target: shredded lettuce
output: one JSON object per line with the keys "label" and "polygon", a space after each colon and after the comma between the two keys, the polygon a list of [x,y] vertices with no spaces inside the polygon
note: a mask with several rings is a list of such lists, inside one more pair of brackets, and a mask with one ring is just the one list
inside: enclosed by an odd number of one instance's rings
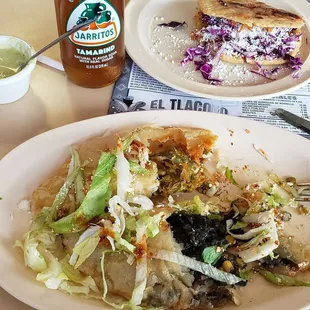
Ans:
{"label": "shredded lettuce", "polygon": [[117,205],[118,205],[126,211],[129,215],[134,216],[135,214],[135,213],[132,207],[124,200],[119,196],[118,195],[114,195],[109,201],[109,205],[111,209]]}
{"label": "shredded lettuce", "polygon": [[109,200],[109,211],[111,215],[115,220],[114,224],[113,225],[113,231],[118,233],[122,236],[125,230],[126,226],[124,211],[126,211],[129,215],[134,216],[135,214],[133,210],[128,203],[124,201],[117,195],[116,195]]}
{"label": "shredded lettuce", "polygon": [[16,241],[14,246],[21,248],[24,253],[24,261],[25,265],[31,269],[36,272],[42,272],[47,269],[47,263],[43,255],[42,250],[42,246],[45,249],[50,249],[54,248],[55,244],[55,236],[50,229],[44,226],[46,219],[48,215],[48,208],[44,208],[40,214],[35,218],[31,226],[30,231],[25,234],[22,241]]}
{"label": "shredded lettuce", "polygon": [[15,246],[20,247],[24,252],[24,262],[26,266],[31,268],[32,270],[36,272],[40,272],[44,271],[47,267],[46,261],[45,260],[38,249],[39,243],[36,239],[31,236],[31,232],[30,232],[25,235],[24,243],[20,242],[21,241],[16,241]]}
{"label": "shredded lettuce", "polygon": [[104,251],[103,251],[101,259],[101,270],[103,282],[103,294],[102,298],[104,302],[113,307],[117,309],[123,309],[127,306],[128,302],[125,302],[118,304],[112,302],[107,299],[108,291],[108,287],[107,282],[105,276],[105,270],[104,266],[105,262],[105,255],[109,253],[111,253],[114,251],[108,250]]}
{"label": "shredded lettuce", "polygon": [[73,253],[70,258],[70,265],[74,266],[75,270],[76,269],[83,264],[90,255],[94,252],[98,245],[100,241],[100,234],[102,227],[98,226],[91,226],[81,235],[78,241],[75,245],[73,249]]}
{"label": "shredded lettuce", "polygon": [[50,225],[56,233],[64,233],[75,232],[79,231],[84,228],[91,219],[104,213],[106,205],[111,197],[111,192],[109,188],[109,184],[111,180],[111,173],[116,160],[115,154],[102,152],[96,171],[94,175],[92,183],[88,192],[80,207],[73,213],[66,217]]}
{"label": "shredded lettuce", "polygon": [[239,246],[239,249],[243,251],[251,248],[252,247],[256,247],[261,243],[263,242],[263,239],[268,238],[270,236],[267,231],[268,230],[265,230],[263,231],[255,237],[251,239],[247,242]]}
{"label": "shredded lettuce", "polygon": [[117,177],[117,194],[120,198],[121,199],[125,201],[127,196],[127,194],[131,189],[132,176],[130,170],[130,165],[126,158],[125,157],[123,152],[119,151],[117,155],[116,163]]}
{"label": "shredded lettuce", "polygon": [[159,259],[167,261],[183,266],[201,273],[211,278],[220,282],[223,282],[227,284],[232,285],[243,281],[242,279],[234,275],[220,270],[216,268],[209,264],[204,263],[178,253],[164,250],[158,250],[151,254],[153,258]]}
{"label": "shredded lettuce", "polygon": [[122,238],[121,237],[118,233],[115,233],[116,248],[122,250],[126,250],[130,252],[130,253],[134,253],[136,247],[129,242]]}
{"label": "shredded lettuce", "polygon": [[209,207],[208,203],[203,203],[198,195],[196,195],[193,200],[189,200],[177,202],[178,203],[173,202],[171,207],[175,207],[179,209],[192,212],[192,213],[204,215],[209,213]]}
{"label": "shredded lettuce", "polygon": [[73,160],[73,165],[74,169],[78,169],[78,173],[77,175],[74,183],[75,187],[75,194],[76,202],[77,206],[80,206],[83,201],[85,197],[85,192],[84,185],[83,174],[81,168],[81,164],[78,152],[75,148],[72,147],[71,150]]}
{"label": "shredded lettuce", "polygon": [[49,214],[47,221],[48,223],[52,223],[56,218],[58,209],[64,202],[69,192],[70,188],[74,181],[80,169],[78,168],[74,170],[73,170],[71,174],[70,174],[65,182],[56,196],[54,201],[50,209]]}
{"label": "shredded lettuce", "polygon": [[152,173],[147,169],[142,167],[137,163],[133,161],[129,161],[130,167],[130,169],[131,173],[136,174],[141,174],[147,176],[148,176]]}
{"label": "shredded lettuce", "polygon": [[46,250],[44,251],[43,249],[42,253],[47,263],[47,268],[43,271],[41,273],[37,274],[36,280],[40,282],[43,282],[47,288],[55,290],[59,288],[61,284],[64,280],[68,280],[68,278],[64,272],[63,273],[62,267],[60,263],[55,257],[53,254]]}
{"label": "shredded lettuce", "polygon": [[260,233],[265,230],[265,229],[264,225],[260,226],[256,228],[254,228],[248,231],[243,234],[235,234],[231,232],[231,228],[233,224],[233,221],[231,220],[227,220],[227,231],[230,235],[239,240],[248,240],[254,237],[255,237]]}
{"label": "shredded lettuce", "polygon": [[233,223],[232,219],[227,221],[227,232],[235,238],[241,240],[251,240],[241,246],[238,255],[242,258],[244,262],[249,263],[263,258],[271,254],[279,245],[279,241],[278,237],[276,224],[272,212],[268,211],[263,213],[253,214],[243,217],[243,222],[248,223],[252,223],[260,225],[259,227],[249,230],[243,234],[234,234],[230,231]]}
{"label": "shredded lettuce", "polygon": [[67,292],[71,294],[84,294],[90,297],[95,297],[88,294],[90,290],[98,294],[98,289],[94,281],[91,277],[84,277],[69,264],[67,256],[60,262],[53,252],[57,250],[56,234],[45,224],[49,212],[48,208],[44,208],[41,214],[35,218],[29,232],[25,234],[23,242],[20,241],[16,241],[15,245],[21,248],[24,252],[24,259],[25,265],[29,267],[37,273],[36,279],[40,282],[44,283],[47,288],[54,289],[59,289]]}
{"label": "shredded lettuce", "polygon": [[154,238],[160,231],[159,227],[161,220],[164,215],[163,211],[153,216],[150,216],[148,213],[144,212],[140,214],[140,218],[142,222],[146,225],[146,236],[149,238]]}
{"label": "shredded lettuce", "polygon": [[142,302],[144,291],[146,287],[147,281],[147,252],[146,235],[147,227],[142,220],[138,220],[137,225],[137,230],[136,241],[137,245],[143,248],[145,252],[140,253],[136,260],[136,272],[135,285],[131,299],[128,303],[136,306],[140,305]]}
{"label": "shredded lettuce", "polygon": [[[80,285],[84,288],[84,295],[88,295],[90,291],[92,291],[96,293],[100,293],[99,292],[98,288],[94,280],[91,276],[85,276],[79,271],[73,268],[69,262],[70,257],[66,255],[60,262],[62,266],[63,271],[69,279],[70,281]],[[71,293],[73,293],[72,286],[68,286],[68,292],[70,289]]]}

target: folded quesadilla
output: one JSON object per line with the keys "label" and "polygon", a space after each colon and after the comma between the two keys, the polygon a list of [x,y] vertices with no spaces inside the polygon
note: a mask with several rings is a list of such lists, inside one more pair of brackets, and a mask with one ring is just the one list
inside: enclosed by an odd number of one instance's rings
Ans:
{"label": "folded quesadilla", "polygon": [[283,64],[289,61],[291,57],[295,57],[298,53],[302,42],[302,33],[301,29],[304,24],[303,19],[299,16],[281,9],[277,9],[256,0],[198,0],[198,13],[195,18],[197,29],[194,36],[199,42],[201,46],[211,45],[214,50],[220,52],[220,59],[226,62],[233,63],[248,63],[253,64],[258,61],[260,65],[276,65]]}

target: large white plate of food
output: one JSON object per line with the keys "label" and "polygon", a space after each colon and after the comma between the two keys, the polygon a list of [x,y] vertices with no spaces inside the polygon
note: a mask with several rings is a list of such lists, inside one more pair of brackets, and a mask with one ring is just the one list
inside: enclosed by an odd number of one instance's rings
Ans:
{"label": "large white plate of food", "polygon": [[126,46],[128,54],[143,70],[156,79],[173,88],[197,96],[215,98],[223,100],[248,100],[258,98],[265,98],[293,91],[308,82],[310,77],[309,40],[310,4],[305,0],[288,1],[272,0],[259,1],[237,0],[176,0],[161,1],[155,0],[140,0],[130,2],[126,9]]}
{"label": "large white plate of food", "polygon": [[309,210],[306,204],[299,205],[300,189],[309,194],[308,186],[298,187],[297,183],[309,181],[310,172],[309,157],[310,145],[308,140],[283,130],[247,120],[221,115],[179,111],[132,113],[101,117],[65,126],[40,135],[19,146],[0,161],[0,224],[1,244],[0,284],[3,288],[22,301],[39,310],[74,309],[208,309],[220,307],[227,309],[307,309],[310,305],[308,286],[310,282]]}

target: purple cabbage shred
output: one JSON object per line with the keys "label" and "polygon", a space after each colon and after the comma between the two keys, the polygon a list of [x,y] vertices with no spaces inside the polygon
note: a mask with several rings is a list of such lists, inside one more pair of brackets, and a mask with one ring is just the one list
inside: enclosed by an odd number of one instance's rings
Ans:
{"label": "purple cabbage shred", "polygon": [[277,67],[273,69],[264,69],[262,65],[260,63],[256,62],[255,63],[256,67],[255,70],[251,70],[249,71],[255,74],[259,75],[266,78],[270,80],[277,80],[271,76],[276,74],[280,71],[280,67]]}
{"label": "purple cabbage shred", "polygon": [[185,53],[184,54],[185,58],[181,61],[181,65],[183,66],[188,62],[189,62],[193,61],[196,67],[196,71],[200,71],[204,79],[208,80],[211,84],[217,85],[223,82],[222,81],[213,77],[212,76],[213,66],[211,62],[216,58],[212,56],[210,48],[208,46],[204,47],[200,46],[197,47],[191,48],[187,48]]}

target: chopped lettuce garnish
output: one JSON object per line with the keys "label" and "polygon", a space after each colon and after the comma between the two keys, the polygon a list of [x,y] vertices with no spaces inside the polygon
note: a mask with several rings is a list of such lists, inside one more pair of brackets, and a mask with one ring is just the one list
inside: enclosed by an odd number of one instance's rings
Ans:
{"label": "chopped lettuce garnish", "polygon": [[223,253],[224,253],[228,246],[229,245],[226,245],[222,246],[212,246],[205,248],[202,254],[203,261],[207,264],[215,265],[221,257]]}
{"label": "chopped lettuce garnish", "polygon": [[136,241],[137,246],[136,255],[136,271],[135,286],[129,304],[136,306],[140,305],[142,302],[144,291],[146,287],[147,281],[147,274],[148,276],[147,267],[147,252],[146,235],[147,227],[142,220],[137,220],[137,227],[136,232],[137,230]]}
{"label": "chopped lettuce garnish", "polygon": [[278,237],[276,224],[272,212],[267,211],[267,212],[255,214],[252,214],[243,218],[243,222],[251,223],[259,226],[249,230],[243,234],[232,234],[231,229],[233,222],[232,220],[227,220],[227,232],[235,238],[241,240],[251,240],[241,245],[238,254],[243,260],[244,262],[249,263],[263,258],[271,254],[279,245],[279,241]]}
{"label": "chopped lettuce garnish", "polygon": [[215,280],[231,285],[244,281],[242,279],[230,273],[224,272],[216,268],[209,264],[204,263],[178,253],[164,250],[159,250],[152,253],[152,257],[174,263],[183,266],[201,273]]}
{"label": "chopped lettuce garnish", "polygon": [[266,280],[270,282],[279,286],[305,286],[310,287],[310,281],[307,281],[302,279],[298,279],[298,277],[292,277],[284,275],[278,274],[273,273],[264,269],[260,269],[259,272]]}
{"label": "chopped lettuce garnish", "polygon": [[117,233],[115,233],[116,249],[123,250],[128,251],[126,252],[134,253],[136,247],[126,240],[120,237],[121,236]]}
{"label": "chopped lettuce garnish", "polygon": [[130,169],[131,173],[136,174],[141,174],[147,176],[148,176],[152,173],[147,169],[142,167],[137,163],[133,161],[129,161],[130,167]]}
{"label": "chopped lettuce garnish", "polygon": [[117,304],[112,302],[107,299],[108,291],[108,286],[107,281],[105,277],[105,255],[109,253],[111,253],[114,251],[108,250],[104,251],[103,251],[101,259],[101,270],[103,282],[103,295],[102,297],[103,301],[114,308],[119,309],[124,309],[128,304],[128,302],[123,302],[119,304]]}
{"label": "chopped lettuce garnish", "polygon": [[74,169],[78,169],[78,173],[77,175],[74,183],[75,187],[75,194],[76,202],[77,206],[80,206],[83,201],[85,197],[85,192],[84,185],[83,174],[81,168],[81,164],[78,152],[75,148],[71,148],[73,163],[73,165]]}
{"label": "chopped lettuce garnish", "polygon": [[29,267],[34,271],[38,273],[36,279],[40,282],[44,283],[47,288],[54,289],[59,289],[67,292],[71,294],[84,294],[88,296],[91,289],[95,294],[98,290],[94,281],[91,277],[85,277],[81,275],[79,271],[74,270],[68,261],[68,256],[59,262],[53,251],[57,251],[56,242],[56,235],[50,228],[45,225],[48,214],[48,208],[44,208],[42,212],[36,218],[31,226],[31,230],[25,235],[23,241],[16,241],[15,245],[21,248],[24,252],[24,259],[25,265]]}
{"label": "chopped lettuce garnish", "polygon": [[63,271],[69,279],[71,281],[78,284],[82,285],[82,287],[88,292],[84,291],[86,296],[88,294],[90,290],[96,293],[99,293],[99,291],[96,284],[94,280],[91,276],[85,276],[79,271],[73,268],[69,262],[70,257],[66,255],[60,262],[62,266]]}
{"label": "chopped lettuce garnish", "polygon": [[104,213],[106,207],[108,202],[111,197],[111,192],[109,188],[109,184],[111,179],[111,172],[114,166],[116,160],[116,156],[111,153],[107,153],[103,152],[101,156],[89,190],[82,204],[75,212],[64,218],[50,225],[56,233],[64,233],[75,232],[79,231],[84,228],[90,220],[97,216]]}
{"label": "chopped lettuce garnish", "polygon": [[73,255],[72,253],[69,263],[76,269],[83,264],[90,255],[94,252],[98,245],[100,241],[100,233],[102,228],[99,226],[92,226],[86,230],[80,237],[78,241],[75,245],[73,249]]}
{"label": "chopped lettuce garnish", "polygon": [[80,169],[78,168],[74,170],[73,170],[71,174],[69,175],[67,179],[56,196],[54,201],[50,209],[48,218],[47,219],[47,223],[51,223],[56,219],[58,210],[59,208],[64,202],[69,192],[70,188],[74,181]]}
{"label": "chopped lettuce garnish", "polygon": [[48,251],[44,250],[42,255],[43,255],[47,263],[47,268],[43,271],[41,273],[37,274],[36,280],[40,282],[43,282],[47,288],[54,289],[58,289],[62,283],[64,281],[69,279],[63,271],[60,263],[53,254]]}
{"label": "chopped lettuce garnish", "polygon": [[130,170],[130,165],[129,163],[125,157],[123,152],[119,151],[117,155],[116,163],[117,179],[117,194],[121,199],[125,201],[127,196],[127,194],[130,190],[131,187],[132,177]]}
{"label": "chopped lettuce garnish", "polygon": [[225,173],[226,178],[233,184],[237,186],[239,186],[239,185],[235,180],[233,176],[233,171],[227,167]]}
{"label": "chopped lettuce garnish", "polygon": [[140,214],[140,220],[145,224],[146,228],[146,236],[149,238],[153,238],[160,232],[159,227],[162,217],[165,214],[161,212],[153,216],[150,216],[148,213],[144,212]]}
{"label": "chopped lettuce garnish", "polygon": [[117,195],[116,195],[109,200],[109,211],[111,215],[115,220],[115,221],[113,225],[113,231],[119,233],[121,236],[124,233],[126,225],[124,212],[128,213],[129,215],[134,216],[135,214],[133,210],[129,204],[123,200]]}
{"label": "chopped lettuce garnish", "polygon": [[24,252],[24,262],[26,266],[31,268],[32,270],[36,272],[40,272],[44,271],[47,267],[46,261],[45,260],[38,249],[39,243],[35,238],[31,236],[31,232],[30,232],[26,234],[26,235],[23,243],[19,241],[16,241],[15,246],[20,247]]}
{"label": "chopped lettuce garnish", "polygon": [[182,210],[197,214],[206,215],[204,214],[209,214],[209,204],[207,203],[202,202],[202,201],[198,195],[197,195],[192,199],[194,200],[188,200],[177,202],[178,203],[173,203],[172,206]]}

